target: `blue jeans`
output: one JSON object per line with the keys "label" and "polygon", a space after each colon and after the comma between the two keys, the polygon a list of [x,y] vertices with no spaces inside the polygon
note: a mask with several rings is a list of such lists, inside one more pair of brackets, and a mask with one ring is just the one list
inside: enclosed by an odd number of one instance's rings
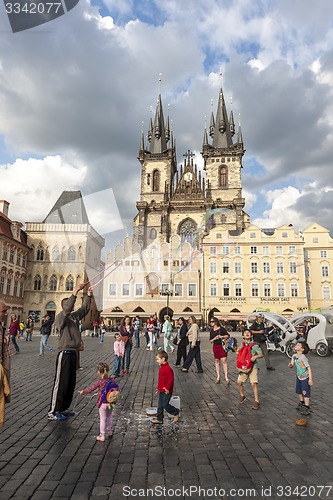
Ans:
{"label": "blue jeans", "polygon": [[12,343],[13,344],[16,351],[17,352],[21,351],[19,349],[18,343],[17,345],[16,337],[15,335],[11,335],[11,339]]}
{"label": "blue jeans", "polygon": [[130,358],[131,354],[132,346],[129,341],[128,341],[125,346],[125,351],[124,356],[121,360],[121,368],[123,371],[126,367],[126,370],[129,370],[130,364]]}
{"label": "blue jeans", "polygon": [[164,411],[165,410],[170,414],[175,416],[179,414],[179,409],[169,404],[172,394],[168,394],[161,392],[159,394],[157,413],[157,420],[162,421],[163,421],[163,417]]}
{"label": "blue jeans", "polygon": [[135,329],[134,331],[134,335],[136,343],[135,346],[136,348],[140,347],[140,331]]}
{"label": "blue jeans", "polygon": [[100,335],[100,343],[103,343],[104,339],[104,336],[105,334],[101,332]]}
{"label": "blue jeans", "polygon": [[114,357],[114,366],[113,375],[117,375],[118,376],[120,375],[120,371],[122,362],[122,358],[115,354]]}
{"label": "blue jeans", "polygon": [[49,335],[43,334],[41,335],[40,346],[40,355],[43,355],[44,353],[44,348],[52,352],[55,350],[50,346],[49,346],[47,342],[49,337]]}

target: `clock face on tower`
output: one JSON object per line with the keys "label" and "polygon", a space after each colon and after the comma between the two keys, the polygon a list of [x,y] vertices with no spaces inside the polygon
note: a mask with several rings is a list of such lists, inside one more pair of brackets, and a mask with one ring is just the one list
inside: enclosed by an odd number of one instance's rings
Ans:
{"label": "clock face on tower", "polygon": [[184,175],[184,178],[186,182],[190,182],[192,179],[192,173],[188,171],[188,173],[187,171]]}

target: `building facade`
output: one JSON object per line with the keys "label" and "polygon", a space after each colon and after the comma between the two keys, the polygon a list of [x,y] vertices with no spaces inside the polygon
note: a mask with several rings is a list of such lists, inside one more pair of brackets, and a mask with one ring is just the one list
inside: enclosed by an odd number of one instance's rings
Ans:
{"label": "building facade", "polygon": [[23,320],[23,306],[24,288],[26,276],[29,247],[27,243],[27,235],[22,229],[23,225],[19,222],[13,221],[8,217],[9,213],[9,202],[0,199],[0,294],[0,300],[4,301],[10,309],[10,313],[17,315],[19,320]]}
{"label": "building facade", "polygon": [[[61,195],[45,219],[41,222],[26,222],[27,241],[30,249],[28,261],[24,301],[24,316],[32,315],[39,326],[41,318],[46,312],[53,318],[61,309],[61,300],[71,294],[79,284],[87,282],[100,273],[104,266],[101,260],[101,251],[104,245],[104,240],[90,224],[80,191],[65,191]],[[89,328],[94,320],[98,319],[102,307],[101,292],[101,284],[94,291],[94,298],[89,315],[85,318],[84,327]]]}

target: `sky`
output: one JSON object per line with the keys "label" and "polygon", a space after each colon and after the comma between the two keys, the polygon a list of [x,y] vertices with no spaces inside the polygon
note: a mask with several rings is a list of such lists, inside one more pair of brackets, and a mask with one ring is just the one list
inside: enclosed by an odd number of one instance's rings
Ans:
{"label": "sky", "polygon": [[242,173],[243,193],[251,222],[265,228],[293,224],[297,232],[315,221],[333,231],[332,205],[333,111],[333,0],[318,0],[315,4],[301,0],[163,0],[80,0],[79,4],[68,13],[49,23],[17,33],[12,33],[4,6],[0,4],[0,198],[10,202],[9,218],[23,222],[43,220],[63,190],[81,190],[84,197],[109,201],[109,215],[93,214],[94,202],[89,210],[95,229],[102,234],[119,233],[119,219],[112,214],[119,211],[124,233],[130,233],[140,194],[140,164],[137,159],[142,127],[146,136],[152,108],[154,115],[158,94],[162,95],[165,116],[169,113],[176,142],[178,164],[182,163],[184,153],[190,148],[196,155],[195,162],[202,168],[201,152],[205,122],[216,109],[221,79],[228,112],[232,109],[237,122],[240,115],[245,151]]}

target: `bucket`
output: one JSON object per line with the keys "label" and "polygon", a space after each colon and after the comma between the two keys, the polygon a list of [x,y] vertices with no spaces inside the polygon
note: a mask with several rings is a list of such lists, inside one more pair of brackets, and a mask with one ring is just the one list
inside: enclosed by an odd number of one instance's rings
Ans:
{"label": "bucket", "polygon": [[[180,410],[180,397],[178,396],[173,396],[170,398],[170,402],[169,404]],[[172,415],[168,414],[169,417],[172,417]]]}

